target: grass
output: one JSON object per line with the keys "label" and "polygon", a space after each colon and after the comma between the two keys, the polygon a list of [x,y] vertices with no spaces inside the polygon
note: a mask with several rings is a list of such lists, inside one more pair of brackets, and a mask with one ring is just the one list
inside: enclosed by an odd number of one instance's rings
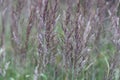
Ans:
{"label": "grass", "polygon": [[119,8],[120,2],[116,0],[115,4],[109,1],[107,5],[107,2],[96,0],[97,1],[91,0],[89,3],[87,0],[81,1],[83,0],[74,1],[70,0],[66,1],[54,0],[34,0],[36,1],[28,0],[30,1],[22,0],[11,1],[5,0],[1,0],[0,3],[0,80],[120,80],[120,69],[119,60],[120,62],[119,56],[119,52],[120,45],[119,40],[120,36],[119,31],[120,30],[119,23]]}

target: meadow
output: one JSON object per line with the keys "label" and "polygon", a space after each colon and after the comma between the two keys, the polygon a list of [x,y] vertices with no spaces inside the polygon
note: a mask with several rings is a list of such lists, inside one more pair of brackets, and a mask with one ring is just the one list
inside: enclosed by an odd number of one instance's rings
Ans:
{"label": "meadow", "polygon": [[0,80],[120,80],[120,23],[119,19],[120,17],[120,0],[0,0]]}

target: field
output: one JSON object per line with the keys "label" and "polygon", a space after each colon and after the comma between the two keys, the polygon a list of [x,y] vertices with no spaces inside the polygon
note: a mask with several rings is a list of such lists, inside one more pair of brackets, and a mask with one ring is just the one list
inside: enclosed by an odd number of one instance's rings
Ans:
{"label": "field", "polygon": [[0,80],[120,80],[120,23],[119,19],[120,17],[120,0],[0,0]]}

